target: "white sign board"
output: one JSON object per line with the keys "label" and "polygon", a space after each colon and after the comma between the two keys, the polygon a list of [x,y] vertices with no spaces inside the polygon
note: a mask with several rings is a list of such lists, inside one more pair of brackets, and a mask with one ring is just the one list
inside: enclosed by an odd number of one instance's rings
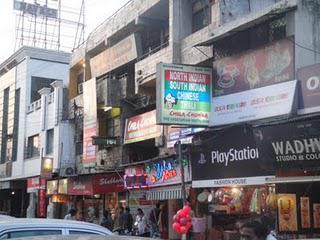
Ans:
{"label": "white sign board", "polygon": [[292,111],[294,100],[297,81],[295,80],[268,86],[223,96],[213,97],[211,106],[212,106],[209,124],[211,126],[216,126],[229,124],[261,119],[283,115],[290,114]]}

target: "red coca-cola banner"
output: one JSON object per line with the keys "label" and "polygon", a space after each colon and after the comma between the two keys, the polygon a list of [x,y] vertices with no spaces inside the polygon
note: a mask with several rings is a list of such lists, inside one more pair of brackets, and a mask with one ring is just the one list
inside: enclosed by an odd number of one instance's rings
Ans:
{"label": "red coca-cola banner", "polygon": [[46,190],[42,189],[40,190],[39,191],[38,200],[38,204],[37,211],[38,217],[43,218],[47,217],[46,216],[46,205],[47,207],[46,200]]}
{"label": "red coca-cola banner", "polygon": [[97,175],[93,176],[93,183],[94,193],[99,193],[99,194],[103,193],[114,192],[122,192],[124,189],[123,173],[118,173],[120,174],[114,173],[113,174],[103,175]]}

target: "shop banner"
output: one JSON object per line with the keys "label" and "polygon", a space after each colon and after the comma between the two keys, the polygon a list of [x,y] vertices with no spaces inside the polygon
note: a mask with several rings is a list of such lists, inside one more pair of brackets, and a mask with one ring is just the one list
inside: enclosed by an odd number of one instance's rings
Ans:
{"label": "shop banner", "polygon": [[[168,185],[181,184],[181,166],[178,161],[177,157],[167,157],[169,158],[164,158],[154,161],[145,164],[145,172],[147,175],[147,183],[149,187],[155,187]],[[191,170],[189,164],[187,160],[183,160],[182,164],[184,165],[184,176],[186,182],[191,181]]]}
{"label": "shop banner", "polygon": [[160,124],[185,125],[192,125],[207,126],[209,122],[209,115],[211,110],[212,82],[212,68],[207,68],[192,66],[159,63],[157,66],[157,85],[160,88],[157,91],[157,123]]}
{"label": "shop banner", "polygon": [[306,169],[312,169],[319,168],[320,158],[320,120],[309,121],[295,122],[270,126],[255,128],[254,133],[257,145],[260,151],[260,157],[264,159],[268,159],[276,165],[278,169],[295,169],[299,170]]}
{"label": "shop banner", "polygon": [[96,158],[97,146],[93,145],[92,141],[92,137],[98,135],[97,112],[96,79],[94,78],[83,83],[83,97],[84,107],[83,130],[83,152],[82,163],[84,167],[94,167],[96,164]]}
{"label": "shop banner", "polygon": [[193,136],[189,136],[192,134],[205,130],[205,128],[183,128],[176,126],[170,126],[168,127],[167,142],[167,148],[173,148],[176,142],[179,140],[181,141],[181,144],[191,144],[192,142]]}
{"label": "shop banner", "polygon": [[123,175],[123,173],[112,173],[114,174],[100,175],[94,175],[93,178],[93,190],[95,194],[99,194],[115,192],[120,192],[124,191],[124,182],[122,177]]}
{"label": "shop banner", "polygon": [[266,183],[266,178],[270,178],[274,173],[274,169],[270,166],[270,162],[266,159],[261,158],[260,151],[256,146],[251,128],[239,126],[224,130],[218,131],[207,137],[205,137],[205,141],[191,153],[192,173],[192,187],[216,187],[240,185],[249,185],[262,184]]}
{"label": "shop banner", "polygon": [[90,67],[92,76],[97,77],[110,71],[131,61],[136,59],[141,50],[138,46],[137,48],[136,40],[137,37],[134,33],[119,42],[113,46],[105,50],[96,56],[90,59]]}
{"label": "shop banner", "polygon": [[300,197],[300,212],[301,226],[304,230],[305,229],[311,228],[311,224],[310,207],[310,202],[309,197]]}
{"label": "shop banner", "polygon": [[137,189],[146,188],[148,187],[147,182],[147,175],[145,174],[145,170],[143,165],[139,165],[135,166],[127,167],[125,170],[125,177],[124,175],[125,187],[127,189]]}
{"label": "shop banner", "polygon": [[47,210],[46,197],[46,190],[42,189],[40,191],[39,189],[38,198],[37,213],[37,217],[40,218],[45,218],[47,213],[46,208]]}
{"label": "shop banner", "polygon": [[213,95],[214,97],[241,92],[251,89],[268,86],[277,83],[294,79],[294,47],[292,41],[288,39],[284,39],[270,44],[258,49],[251,50],[239,55],[223,58],[214,62],[213,67],[214,80],[213,83]]}
{"label": "shop banner", "polygon": [[320,110],[320,64],[317,64],[309,66],[298,69],[297,74],[297,78],[299,81],[299,88],[298,95],[299,99],[298,103],[298,114],[306,114],[310,113],[319,112]]}
{"label": "shop banner", "polygon": [[295,80],[255,89],[233,94],[212,98],[212,109],[209,126],[216,126],[247,121],[249,121],[290,114],[294,107],[295,94],[297,81]]}
{"label": "shop banner", "polygon": [[163,127],[159,125],[156,125],[156,110],[154,110],[149,112],[132,117],[126,120],[124,138],[124,144],[132,143],[154,138],[159,137],[162,135],[163,131]]}
{"label": "shop banner", "polygon": [[320,203],[314,203],[313,206],[313,214],[314,224],[314,228],[320,229]]}
{"label": "shop banner", "polygon": [[93,188],[92,180],[92,176],[80,176],[82,177],[75,178],[73,179],[69,178],[68,185],[68,195],[94,195]]}
{"label": "shop banner", "polygon": [[27,179],[27,193],[36,192],[40,189],[46,189],[46,179],[45,179],[38,177],[33,177],[35,178],[31,178]]}

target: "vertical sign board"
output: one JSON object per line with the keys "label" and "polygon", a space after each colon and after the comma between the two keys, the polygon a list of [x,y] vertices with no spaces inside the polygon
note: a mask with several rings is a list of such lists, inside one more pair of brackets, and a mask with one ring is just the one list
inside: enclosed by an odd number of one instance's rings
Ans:
{"label": "vertical sign board", "polygon": [[96,79],[94,78],[83,83],[83,94],[84,110],[83,129],[84,133],[83,140],[83,156],[82,163],[84,167],[94,167],[96,164],[96,158],[97,146],[93,145],[92,140],[92,136],[97,136],[98,132],[97,117],[97,108],[96,83]]}
{"label": "vertical sign board", "polygon": [[212,68],[207,68],[192,66],[159,63],[157,66],[157,85],[160,87],[157,93],[157,124],[188,125],[192,125],[207,126],[209,123],[209,117],[211,109],[212,83]]}

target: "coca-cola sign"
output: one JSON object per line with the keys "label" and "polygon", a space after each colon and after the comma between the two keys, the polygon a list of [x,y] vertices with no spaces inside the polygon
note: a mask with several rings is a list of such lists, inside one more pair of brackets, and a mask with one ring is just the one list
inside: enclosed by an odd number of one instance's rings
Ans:
{"label": "coca-cola sign", "polygon": [[162,134],[162,126],[158,125],[156,125],[156,110],[153,110],[153,111],[138,115],[130,118],[126,120],[125,130],[124,141],[125,144],[141,141],[158,137]]}
{"label": "coca-cola sign", "polygon": [[70,178],[68,182],[68,194],[71,195],[92,195],[95,193],[93,192],[92,177],[90,176],[80,176],[80,177],[73,179]]}
{"label": "coca-cola sign", "polygon": [[319,99],[320,95],[320,64],[315,64],[313,65],[301,68],[297,71],[297,77],[300,83],[299,88],[298,97],[299,95],[298,114],[304,114],[318,112],[320,111],[320,103]]}

